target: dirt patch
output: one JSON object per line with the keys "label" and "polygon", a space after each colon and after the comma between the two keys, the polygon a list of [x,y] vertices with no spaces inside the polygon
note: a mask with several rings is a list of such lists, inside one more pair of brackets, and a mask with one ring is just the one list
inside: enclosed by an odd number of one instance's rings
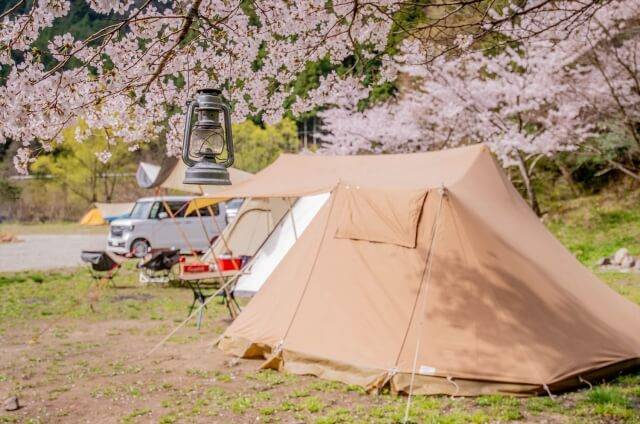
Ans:
{"label": "dirt patch", "polygon": [[0,233],[0,243],[17,243],[23,241],[16,236],[16,235],[8,233]]}
{"label": "dirt patch", "polygon": [[[208,328],[198,331],[191,327],[170,340],[150,357],[145,355],[171,328],[171,323],[130,321],[86,322],[64,321],[48,332],[35,344],[26,343],[24,331],[11,331],[4,335],[0,355],[3,359],[0,369],[0,396],[18,396],[22,409],[0,416],[6,422],[24,422],[30,419],[39,419],[45,422],[93,422],[114,423],[129,420],[176,422],[188,417],[190,422],[255,422],[261,413],[257,406],[261,402],[288,398],[285,393],[292,390],[291,386],[302,387],[316,380],[310,377],[286,377],[280,382],[280,377],[274,373],[273,380],[247,377],[255,374],[261,361],[232,360],[211,345],[219,334],[214,330],[217,324],[225,325],[225,319],[209,322]],[[200,404],[205,413],[192,416],[193,408]],[[338,403],[338,399],[322,401],[324,406]],[[270,409],[262,412],[270,416]]]}

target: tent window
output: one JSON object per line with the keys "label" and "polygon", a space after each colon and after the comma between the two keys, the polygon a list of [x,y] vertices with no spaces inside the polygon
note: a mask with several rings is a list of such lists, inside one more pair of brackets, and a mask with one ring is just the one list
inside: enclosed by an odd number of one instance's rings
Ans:
{"label": "tent window", "polygon": [[342,196],[344,208],[339,222],[335,237],[349,239],[393,244],[410,248],[416,248],[417,227],[427,193],[426,189],[414,190],[396,190],[372,188],[357,188],[345,186],[339,190],[338,196]]}

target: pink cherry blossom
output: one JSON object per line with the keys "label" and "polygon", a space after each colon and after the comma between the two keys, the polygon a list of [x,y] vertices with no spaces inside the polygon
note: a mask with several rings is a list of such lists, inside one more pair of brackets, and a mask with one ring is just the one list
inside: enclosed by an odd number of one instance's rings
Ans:
{"label": "pink cherry blossom", "polygon": [[[506,166],[515,165],[524,157],[575,150],[612,122],[628,121],[630,126],[640,118],[640,86],[638,82],[640,45],[637,33],[625,34],[625,23],[640,17],[640,4],[632,0],[619,0],[610,3],[598,10],[590,20],[579,25],[560,25],[556,28],[541,32],[549,23],[562,22],[568,12],[562,8],[544,9],[533,17],[503,28],[505,35],[521,37],[517,46],[505,46],[498,55],[472,49],[465,54],[453,56],[442,55],[426,65],[426,58],[435,53],[414,40],[407,40],[403,48],[404,55],[398,59],[398,71],[415,81],[397,99],[362,112],[355,112],[352,108],[330,109],[321,114],[324,124],[322,137],[328,144],[328,150],[342,153],[427,150],[480,142],[487,143]],[[455,43],[468,50],[472,41],[466,36],[459,36]]]}
{"label": "pink cherry blossom", "polygon": [[[585,138],[589,131],[577,131],[571,124],[572,116],[583,116],[583,101],[574,100],[551,111],[548,107],[563,93],[575,88],[563,81],[552,93],[535,91],[558,82],[558,76],[542,63],[544,52],[562,73],[584,79],[589,70],[564,70],[561,66],[577,63],[580,55],[590,51],[583,43],[588,34],[596,45],[604,37],[590,18],[595,17],[608,29],[616,27],[633,2],[616,1],[604,8],[598,0],[559,2],[552,7],[543,0],[533,0],[478,16],[478,20],[461,25],[438,21],[411,28],[398,27],[395,14],[408,3],[400,0],[359,1],[283,0],[178,0],[174,1],[86,0],[94,12],[110,17],[109,25],[86,39],[76,39],[68,33],[47,40],[46,54],[53,56],[54,65],[46,70],[39,53],[31,49],[41,33],[70,12],[69,0],[34,0],[25,9],[11,7],[0,19],[0,63],[7,76],[0,85],[0,143],[10,138],[24,144],[15,160],[18,170],[25,171],[32,155],[53,149],[63,129],[82,119],[91,129],[104,129],[134,150],[146,141],[166,135],[168,154],[179,154],[184,123],[184,105],[198,87],[220,86],[233,107],[233,119],[237,121],[258,114],[268,123],[282,118],[286,102],[295,115],[321,107],[339,108],[344,114],[328,109],[323,117],[334,136],[334,149],[355,152],[375,142],[374,151],[422,150],[441,145],[452,145],[490,139],[495,150],[508,159],[516,149],[526,152],[550,152],[573,147],[574,142],[556,140],[557,136]],[[321,78],[316,89],[297,96],[294,83],[309,62],[323,59],[337,65],[351,59],[359,66],[373,59],[383,62],[380,71],[364,79],[357,65],[343,73],[331,73]],[[403,95],[396,105],[380,106],[360,114],[357,109],[375,85],[395,80],[400,71],[424,82],[415,93]],[[493,62],[473,47],[487,35],[499,31],[525,43],[521,49],[506,52]],[[535,137],[514,127],[510,117],[518,114],[532,123],[533,111],[546,111],[535,123],[541,127]],[[405,49],[393,57],[386,53],[392,30],[402,32],[407,41]],[[474,0],[460,7],[460,16],[468,20],[469,12],[483,3]],[[630,85],[616,85],[626,108],[635,101],[627,96]],[[518,75],[509,69],[509,62],[522,63],[531,70]],[[435,17],[449,6],[436,4],[428,5]],[[493,70],[495,78],[478,77],[483,68]],[[498,106],[502,122],[495,121],[490,111]],[[455,33],[454,38],[429,36],[433,33]],[[355,123],[361,119],[377,122],[374,126]],[[596,95],[599,87],[579,93]],[[598,80],[610,79],[606,69]],[[357,128],[347,129],[351,121]]]}

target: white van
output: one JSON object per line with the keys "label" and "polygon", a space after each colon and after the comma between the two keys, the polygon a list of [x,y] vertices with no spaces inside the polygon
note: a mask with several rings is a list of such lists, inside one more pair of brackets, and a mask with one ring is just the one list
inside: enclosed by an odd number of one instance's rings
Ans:
{"label": "white van", "polygon": [[138,199],[128,218],[111,221],[107,244],[107,250],[119,254],[132,254],[137,257],[143,257],[150,249],[167,248],[174,248],[189,252],[193,250],[202,251],[208,249],[219,233],[227,225],[226,210],[224,203],[212,206],[211,210],[215,216],[211,216],[209,207],[200,209],[200,218],[195,212],[185,217],[185,213],[188,203],[195,197],[189,196],[158,196]]}

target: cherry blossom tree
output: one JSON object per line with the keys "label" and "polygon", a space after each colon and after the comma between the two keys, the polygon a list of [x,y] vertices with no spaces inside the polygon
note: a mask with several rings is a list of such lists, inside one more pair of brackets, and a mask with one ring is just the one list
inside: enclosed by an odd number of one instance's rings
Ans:
{"label": "cherry blossom tree", "polygon": [[[109,129],[113,144],[122,139],[134,151],[140,143],[166,132],[170,155],[180,150],[180,136],[183,124],[182,108],[195,87],[219,86],[233,105],[234,119],[240,120],[249,115],[260,115],[267,122],[278,121],[284,113],[283,105],[288,99],[293,113],[301,113],[323,104],[332,104],[351,108],[368,95],[371,87],[391,80],[397,56],[387,53],[388,42],[399,35],[421,46],[424,53],[421,65],[425,65],[465,47],[467,40],[480,41],[512,28],[512,22],[524,20],[531,25],[519,25],[517,38],[528,39],[563,22],[568,26],[579,26],[588,21],[608,0],[575,0],[558,3],[550,0],[530,0],[512,4],[498,12],[492,11],[494,1],[476,0],[433,2],[390,0],[303,0],[289,1],[267,0],[86,0],[94,12],[110,17],[112,23],[81,40],[68,33],[52,37],[44,52],[34,48],[42,33],[70,12],[71,0],[20,0],[0,15],[0,63],[4,77],[0,86],[0,143],[10,138],[24,144],[15,157],[17,170],[24,172],[39,150],[50,151],[64,129],[81,117],[94,129]],[[307,63],[327,58],[333,65],[353,63],[346,72],[325,74],[315,89],[297,98],[293,95],[293,85]],[[409,28],[395,17],[406,7],[419,7],[425,10],[425,19]],[[379,72],[365,76],[359,70],[363,62],[382,62]],[[538,15],[547,7],[557,11],[556,20],[546,20],[540,26]],[[53,66],[45,66],[42,56],[53,57]]]}
{"label": "cherry blossom tree", "polygon": [[[531,175],[539,159],[559,152],[580,150],[598,154],[604,154],[592,141],[604,132],[616,131],[640,147],[637,128],[640,121],[640,94],[638,61],[640,53],[637,32],[628,31],[627,25],[640,17],[640,4],[631,0],[619,0],[600,8],[586,24],[576,26],[561,18],[565,13],[552,8],[541,10],[541,14],[502,28],[507,43],[488,52],[467,37],[457,40],[459,47],[467,50],[465,54],[454,56],[441,55],[425,66],[425,57],[431,54],[420,43],[409,42],[404,45],[404,56],[397,70],[410,77],[411,83],[396,101],[359,112],[353,108],[331,109],[320,114],[325,123],[323,136],[330,151],[343,153],[401,151],[420,151],[483,142],[493,150],[505,166],[515,166],[519,171],[532,209],[540,212],[531,181]],[[638,174],[614,159],[607,158],[611,166],[639,179]],[[564,22],[552,29],[548,29],[548,22]]]}

